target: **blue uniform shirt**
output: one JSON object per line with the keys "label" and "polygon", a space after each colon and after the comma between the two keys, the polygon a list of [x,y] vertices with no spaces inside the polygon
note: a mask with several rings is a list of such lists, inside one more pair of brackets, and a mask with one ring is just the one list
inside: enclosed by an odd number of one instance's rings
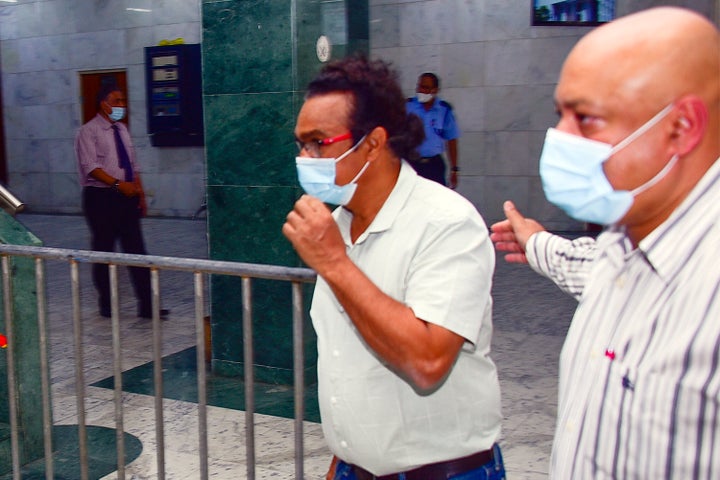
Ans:
{"label": "blue uniform shirt", "polygon": [[460,131],[456,122],[452,108],[449,104],[438,97],[435,98],[432,108],[426,111],[422,103],[421,103],[414,97],[407,100],[407,112],[416,114],[421,118],[424,124],[425,136],[426,137],[422,144],[418,147],[418,151],[421,157],[432,157],[443,153],[445,149],[445,141],[456,139],[460,137]]}

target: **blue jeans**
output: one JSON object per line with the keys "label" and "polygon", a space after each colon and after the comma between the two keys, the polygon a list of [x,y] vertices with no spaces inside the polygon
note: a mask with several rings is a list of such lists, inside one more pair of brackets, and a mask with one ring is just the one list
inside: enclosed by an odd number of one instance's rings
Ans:
{"label": "blue jeans", "polygon": [[[494,460],[478,468],[449,477],[448,480],[506,480],[505,471],[501,451],[499,445],[495,444],[493,447],[494,455]],[[338,459],[334,480],[358,480],[352,466]],[[405,480],[405,473],[398,473],[398,480]],[[443,478],[444,479],[426,479],[429,480],[447,480]]]}

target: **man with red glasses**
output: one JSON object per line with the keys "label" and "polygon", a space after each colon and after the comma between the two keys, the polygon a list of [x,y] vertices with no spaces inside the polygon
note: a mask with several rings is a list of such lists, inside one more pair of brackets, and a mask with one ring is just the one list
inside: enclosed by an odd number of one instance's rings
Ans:
{"label": "man with red glasses", "polygon": [[[405,101],[394,74],[384,62],[355,57],[328,64],[310,84],[294,130],[300,152],[296,160],[299,180],[306,192],[288,215],[283,231],[305,263],[319,273],[310,313],[318,338],[319,401],[325,438],[334,456],[327,479],[501,479],[505,477],[498,441],[501,419],[500,392],[496,368],[489,355],[492,332],[490,289],[495,257],[485,223],[472,204],[453,191],[419,176],[404,159],[422,140],[423,125],[416,116],[406,114]],[[324,203],[339,205],[332,213]]]}

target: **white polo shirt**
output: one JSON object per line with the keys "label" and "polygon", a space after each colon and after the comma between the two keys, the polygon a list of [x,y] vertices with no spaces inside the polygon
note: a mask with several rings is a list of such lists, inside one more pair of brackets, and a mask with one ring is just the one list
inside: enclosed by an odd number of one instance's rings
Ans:
{"label": "white polo shirt", "polygon": [[310,314],[318,337],[319,399],[324,435],[331,450],[340,458],[378,475],[404,471],[426,464],[457,458],[488,449],[498,440],[501,421],[500,394],[496,368],[489,356],[492,333],[490,293],[495,257],[485,223],[472,204],[454,191],[418,176],[404,161],[397,184],[373,222],[353,245],[350,239],[351,213],[343,208],[336,209],[334,215],[346,243],[348,255],[383,292],[412,308],[417,317],[459,334],[467,340],[451,372],[442,384],[431,393],[420,393],[383,363],[365,343],[323,279],[318,277]]}

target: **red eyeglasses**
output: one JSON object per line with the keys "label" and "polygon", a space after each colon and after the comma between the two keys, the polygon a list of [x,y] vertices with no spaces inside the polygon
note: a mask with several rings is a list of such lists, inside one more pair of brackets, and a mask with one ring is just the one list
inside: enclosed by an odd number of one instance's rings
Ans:
{"label": "red eyeglasses", "polygon": [[338,136],[315,140],[311,140],[304,142],[296,139],[295,142],[300,152],[304,150],[310,154],[310,156],[315,158],[320,157],[320,147],[330,145],[334,143],[352,138],[352,132],[347,132]]}

